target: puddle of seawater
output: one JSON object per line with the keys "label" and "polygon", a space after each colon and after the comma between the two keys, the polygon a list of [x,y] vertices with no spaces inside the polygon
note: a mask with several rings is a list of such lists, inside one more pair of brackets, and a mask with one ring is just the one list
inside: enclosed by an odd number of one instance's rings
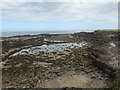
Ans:
{"label": "puddle of seawater", "polygon": [[53,42],[69,42],[67,41],[63,41],[53,40],[49,40],[45,38],[44,37],[44,41]]}
{"label": "puddle of seawater", "polygon": [[116,46],[113,42],[111,43],[110,44],[110,45],[115,47]]}
{"label": "puddle of seawater", "polygon": [[15,40],[19,40],[19,38],[17,37],[12,37],[7,39],[2,40],[4,39],[0,40],[0,41],[4,41]]}
{"label": "puddle of seawater", "polygon": [[116,46],[113,42],[109,44],[111,45],[109,48],[115,47]]}
{"label": "puddle of seawater", "polygon": [[5,41],[1,39],[0,42]]}
{"label": "puddle of seawater", "polygon": [[52,52],[59,51],[67,49],[71,49],[75,47],[84,47],[82,46],[87,45],[87,42],[82,42],[78,44],[76,43],[64,43],[58,44],[46,45],[38,46],[26,49],[24,49],[12,55],[12,56],[21,55],[35,54],[36,54],[42,51],[47,52]]}

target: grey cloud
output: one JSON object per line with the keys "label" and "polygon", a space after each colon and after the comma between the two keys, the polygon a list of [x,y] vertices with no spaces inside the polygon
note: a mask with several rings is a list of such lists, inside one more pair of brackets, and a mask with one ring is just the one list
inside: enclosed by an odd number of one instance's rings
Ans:
{"label": "grey cloud", "polygon": [[[57,10],[57,6],[58,7],[62,4],[60,3],[59,3],[55,2],[57,3],[53,2],[30,2],[28,3],[29,2],[21,4],[20,8],[21,7],[26,7],[24,8],[31,7],[34,9],[31,9],[31,12],[38,12],[36,13],[43,12],[50,12],[55,10],[56,8]],[[42,9],[41,10],[41,8],[42,8]]]}
{"label": "grey cloud", "polygon": [[55,10],[56,8],[57,10],[57,6],[58,7],[62,4],[60,3],[46,2],[42,3],[44,2],[30,2],[22,3],[24,2],[18,2],[16,7],[16,5],[8,4],[8,7],[11,7],[9,8],[3,8],[3,12],[10,11],[10,12],[13,11],[18,11],[23,10],[24,11],[25,10],[29,12],[34,12],[35,14],[35,12],[39,13],[44,12],[50,12]]}
{"label": "grey cloud", "polygon": [[101,9],[99,6],[98,13],[105,14],[109,14],[107,13],[112,14],[116,14],[114,13],[118,12],[118,3],[114,2],[110,2],[110,3],[105,4],[107,5],[101,5]]}
{"label": "grey cloud", "polygon": [[92,2],[88,3],[88,2],[81,3],[79,2],[73,3],[65,2],[67,3],[61,2],[20,2],[18,3],[7,3],[3,4],[3,9],[2,7],[3,13],[3,19],[21,20],[38,21],[52,20],[65,21],[76,20],[80,20],[86,18],[108,18],[112,20],[114,19],[110,17],[115,17],[117,13],[117,3],[112,3],[108,2],[106,3],[96,2],[98,3]]}

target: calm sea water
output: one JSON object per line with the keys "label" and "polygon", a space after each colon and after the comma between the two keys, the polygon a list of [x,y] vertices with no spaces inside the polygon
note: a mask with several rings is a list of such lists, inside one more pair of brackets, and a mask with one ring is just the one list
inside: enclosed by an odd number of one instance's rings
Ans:
{"label": "calm sea water", "polygon": [[11,36],[24,35],[31,35],[44,34],[69,34],[78,32],[82,32],[80,31],[37,31],[33,32],[2,32],[2,36],[1,34],[0,37],[7,37]]}

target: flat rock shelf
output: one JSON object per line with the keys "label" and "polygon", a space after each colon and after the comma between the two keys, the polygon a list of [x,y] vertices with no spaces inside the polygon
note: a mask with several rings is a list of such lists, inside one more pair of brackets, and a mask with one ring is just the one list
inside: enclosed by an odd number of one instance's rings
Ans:
{"label": "flat rock shelf", "polygon": [[73,87],[80,88],[102,88],[111,86],[109,84],[113,83],[115,80],[119,80],[120,78],[118,75],[118,70],[120,70],[118,63],[120,63],[118,59],[119,55],[119,51],[118,47],[120,46],[118,39],[118,32],[108,31],[95,31],[93,32],[82,32],[71,34],[48,34],[30,35],[26,35],[6,37],[1,38],[0,42],[2,42],[2,61],[0,61],[0,69],[2,69],[2,88],[21,88],[19,89],[26,88],[63,88],[67,87],[69,88]]}

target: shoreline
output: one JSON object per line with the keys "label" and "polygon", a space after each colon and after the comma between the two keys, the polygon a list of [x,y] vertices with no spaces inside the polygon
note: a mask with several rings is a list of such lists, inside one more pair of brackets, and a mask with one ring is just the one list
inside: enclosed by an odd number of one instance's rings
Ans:
{"label": "shoreline", "polygon": [[1,32],[1,34],[0,38],[5,37],[14,37],[27,35],[25,36],[30,35],[32,36],[33,35],[48,34],[52,34],[50,35],[59,34],[72,34],[84,32],[88,32],[89,34],[89,32],[102,31],[111,31],[115,32],[113,31],[118,32],[116,31],[120,32],[119,31],[118,29],[106,29],[102,30],[87,30],[83,31],[85,30],[81,30],[73,31],[75,30],[71,31],[36,31],[22,32]]}
{"label": "shoreline", "polygon": [[[30,32],[1,32],[4,33],[2,34],[4,36],[1,36],[1,37],[13,37],[13,36],[23,36],[23,35],[40,35],[40,34],[51,34],[51,35],[54,35],[54,34],[73,34],[77,32],[80,32],[80,31],[76,31],[74,32],[74,31],[58,31],[57,33],[56,31],[41,31],[40,33],[39,31],[30,31]],[[8,36],[6,35],[5,34],[8,34]],[[10,35],[9,33],[11,33]],[[16,34],[14,35],[14,33]],[[19,34],[19,33],[21,33]],[[92,31],[91,32],[92,32]],[[4,34],[4,35],[3,34]],[[13,34],[13,35],[12,35]]]}

